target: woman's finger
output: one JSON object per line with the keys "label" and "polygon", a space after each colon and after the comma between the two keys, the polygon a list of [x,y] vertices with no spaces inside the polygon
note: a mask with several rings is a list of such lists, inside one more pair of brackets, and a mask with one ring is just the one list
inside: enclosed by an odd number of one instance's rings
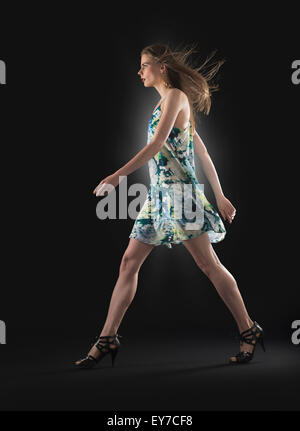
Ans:
{"label": "woman's finger", "polygon": [[93,193],[94,194],[96,194],[100,186],[101,186],[104,181],[103,179],[97,186],[94,190]]}

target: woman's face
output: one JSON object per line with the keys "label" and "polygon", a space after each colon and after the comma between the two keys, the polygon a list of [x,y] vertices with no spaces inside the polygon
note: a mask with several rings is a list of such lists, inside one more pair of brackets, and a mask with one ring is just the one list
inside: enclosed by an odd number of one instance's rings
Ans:
{"label": "woman's face", "polygon": [[160,64],[159,63],[155,63],[151,56],[144,53],[141,57],[141,67],[138,73],[142,80],[144,84],[144,86],[148,87],[153,86],[159,83],[161,80]]}

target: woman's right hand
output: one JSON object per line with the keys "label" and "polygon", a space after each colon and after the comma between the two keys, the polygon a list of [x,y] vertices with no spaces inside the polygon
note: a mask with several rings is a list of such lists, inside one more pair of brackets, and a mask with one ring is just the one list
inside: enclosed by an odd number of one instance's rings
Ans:
{"label": "woman's right hand", "polygon": [[224,220],[226,220],[227,219],[231,224],[236,213],[236,209],[235,208],[229,200],[223,195],[215,199],[219,210]]}

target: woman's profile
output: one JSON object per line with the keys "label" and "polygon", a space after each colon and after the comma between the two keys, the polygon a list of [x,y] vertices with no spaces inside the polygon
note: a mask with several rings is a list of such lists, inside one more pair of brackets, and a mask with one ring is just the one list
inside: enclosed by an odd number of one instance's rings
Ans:
{"label": "woman's profile", "polygon": [[[79,368],[91,368],[109,353],[111,357],[113,366],[120,344],[118,329],[122,320],[136,293],[139,271],[143,263],[155,246],[163,245],[171,249],[173,244],[183,244],[194,259],[197,265],[211,281],[235,320],[240,336],[240,351],[229,359],[230,364],[248,363],[253,357],[257,341],[264,348],[262,328],[256,321],[252,321],[248,314],[235,279],[220,261],[212,245],[223,240],[227,232],[221,217],[231,223],[236,213],[236,209],[223,193],[216,170],[205,145],[196,130],[194,116],[195,111],[209,114],[211,103],[211,92],[217,90],[218,86],[211,83],[224,61],[220,60],[204,72],[211,57],[199,67],[192,67],[187,61],[194,48],[172,50],[166,44],[154,44],[145,47],[141,52],[141,63],[138,74],[145,87],[155,87],[161,98],[149,119],[147,145],[120,169],[100,182],[93,192],[96,196],[105,183],[115,187],[119,184],[120,176],[126,176],[148,163],[150,179],[150,186],[147,197],[135,221],[129,237],[129,243],[123,255],[119,272],[119,276],[113,291],[106,320],[98,339],[89,351],[86,357],[74,363]],[[199,158],[204,173],[214,193],[218,209],[218,212],[206,198],[204,192],[195,175],[194,151]],[[195,203],[196,211],[191,211],[191,203]]]}

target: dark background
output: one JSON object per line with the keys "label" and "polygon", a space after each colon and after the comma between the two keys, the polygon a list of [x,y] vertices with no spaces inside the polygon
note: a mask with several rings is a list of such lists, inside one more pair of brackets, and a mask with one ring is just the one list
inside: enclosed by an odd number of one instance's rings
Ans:
{"label": "dark background", "polygon": [[[219,73],[220,91],[213,93],[210,116],[197,115],[197,130],[213,159],[224,193],[238,210],[232,226],[225,222],[227,234],[222,243],[212,245],[223,264],[235,277],[251,317],[262,324],[270,340],[281,341],[284,348],[297,350],[291,343],[291,322],[300,318],[298,284],[295,278],[298,268],[295,247],[298,235],[297,191],[296,187],[299,102],[300,85],[293,85],[291,63],[299,57],[296,33],[295,15],[292,10],[273,5],[270,13],[254,6],[245,10],[221,9],[215,5],[205,9],[196,4],[178,6],[141,9],[127,5],[98,10],[89,8],[22,11],[2,16],[0,58],[7,63],[7,86],[1,86],[2,200],[4,265],[0,317],[7,324],[7,345],[2,347],[6,361],[1,370],[6,373],[14,356],[17,362],[19,343],[27,348],[27,353],[36,355],[51,342],[51,350],[58,358],[71,342],[77,355],[102,328],[122,256],[127,246],[134,220],[99,220],[96,215],[97,198],[91,193],[99,181],[120,168],[145,146],[148,121],[160,97],[154,88],[144,88],[137,74],[140,64],[140,52],[145,45],[158,42],[170,43],[171,48],[198,41],[199,54],[193,56],[198,65],[216,48],[216,58],[226,60]],[[206,337],[229,337],[236,330],[234,321],[212,285],[182,245],[174,245],[172,249],[156,247],[141,268],[137,293],[118,331],[128,338],[136,336],[138,340],[146,334],[156,337],[178,334],[178,350],[183,336],[194,331],[201,345]],[[149,184],[148,168],[146,164],[128,177],[128,187],[134,183]],[[195,159],[199,181],[204,182],[207,199],[216,207],[212,191],[201,171],[199,161]]]}

